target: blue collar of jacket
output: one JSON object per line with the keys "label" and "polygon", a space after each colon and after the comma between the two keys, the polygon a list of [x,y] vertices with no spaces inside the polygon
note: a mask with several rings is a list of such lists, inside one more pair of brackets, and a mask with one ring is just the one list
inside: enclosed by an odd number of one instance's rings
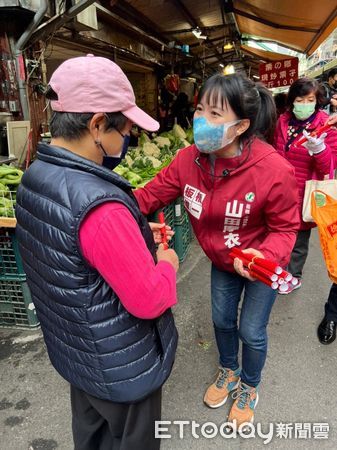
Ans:
{"label": "blue collar of jacket", "polygon": [[116,173],[94,162],[80,156],[64,148],[43,143],[38,143],[37,158],[42,161],[57,165],[84,171],[89,172],[114,184],[125,191],[131,190],[132,188],[131,184],[119,175]]}

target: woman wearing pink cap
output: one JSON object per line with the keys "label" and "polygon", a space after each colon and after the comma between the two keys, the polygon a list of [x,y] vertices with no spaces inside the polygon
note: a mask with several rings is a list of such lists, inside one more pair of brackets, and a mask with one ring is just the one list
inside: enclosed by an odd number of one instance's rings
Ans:
{"label": "woman wearing pink cap", "polygon": [[136,106],[132,87],[121,69],[109,59],[89,55],[64,61],[52,75],[47,93],[53,112],[50,125],[51,145],[39,144],[36,160],[24,175],[17,197],[17,234],[28,282],[41,326],[51,362],[61,376],[70,383],[74,445],[76,450],[156,450],[161,442],[155,439],[155,421],[161,418],[161,388],[171,372],[177,344],[177,334],[170,308],[176,304],[176,275],[178,259],[174,251],[155,247],[154,235],[159,235],[159,225],[150,228],[132,193],[130,184],[111,170],[120,162],[126,152],[132,123],[153,132],[160,125]]}

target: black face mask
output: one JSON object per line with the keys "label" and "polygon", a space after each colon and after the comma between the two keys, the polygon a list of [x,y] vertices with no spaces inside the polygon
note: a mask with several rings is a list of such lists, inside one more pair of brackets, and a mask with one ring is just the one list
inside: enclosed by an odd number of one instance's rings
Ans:
{"label": "black face mask", "polygon": [[112,171],[112,170],[120,164],[121,160],[121,158],[119,157],[117,157],[105,155],[106,156],[103,156],[102,166]]}
{"label": "black face mask", "polygon": [[96,143],[101,149],[104,153],[102,165],[103,166],[110,170],[112,170],[119,165],[121,161],[125,158],[126,154],[127,153],[130,140],[130,135],[124,135],[118,130],[116,130],[120,133],[124,140],[123,142],[123,146],[122,151],[120,156],[111,156],[107,154],[103,147],[100,143]]}
{"label": "black face mask", "polygon": [[122,151],[121,155],[120,157],[122,161],[125,157],[128,150],[128,148],[130,141],[130,135],[122,135],[124,139]]}

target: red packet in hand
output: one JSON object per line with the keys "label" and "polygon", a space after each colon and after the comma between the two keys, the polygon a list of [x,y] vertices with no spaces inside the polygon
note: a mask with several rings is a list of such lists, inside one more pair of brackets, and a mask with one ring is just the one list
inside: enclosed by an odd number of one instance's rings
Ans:
{"label": "red packet in hand", "polygon": [[[164,246],[164,248],[165,250],[169,248],[168,243],[167,235],[166,231],[166,227],[165,226],[160,229],[162,239],[162,243]],[[161,210],[158,215],[159,223],[161,224],[165,224],[165,219],[164,214]]]}

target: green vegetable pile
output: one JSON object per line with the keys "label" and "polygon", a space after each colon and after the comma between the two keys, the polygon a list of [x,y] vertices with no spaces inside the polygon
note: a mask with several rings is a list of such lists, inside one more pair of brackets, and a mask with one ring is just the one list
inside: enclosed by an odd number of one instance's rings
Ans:
{"label": "green vegetable pile", "polygon": [[160,135],[153,135],[152,141],[146,133],[142,132],[138,141],[138,147],[133,148],[129,148],[126,158],[122,162],[114,171],[125,178],[135,187],[142,187],[156,175],[160,170],[168,165],[173,159],[179,149],[189,146],[193,143],[193,132],[192,128],[185,131],[183,128],[176,124],[171,131],[161,133]]}
{"label": "green vegetable pile", "polygon": [[16,191],[19,184],[20,184],[23,173],[20,169],[4,164],[0,165],[0,217],[8,217],[12,218],[15,217],[14,209],[16,202]]}

